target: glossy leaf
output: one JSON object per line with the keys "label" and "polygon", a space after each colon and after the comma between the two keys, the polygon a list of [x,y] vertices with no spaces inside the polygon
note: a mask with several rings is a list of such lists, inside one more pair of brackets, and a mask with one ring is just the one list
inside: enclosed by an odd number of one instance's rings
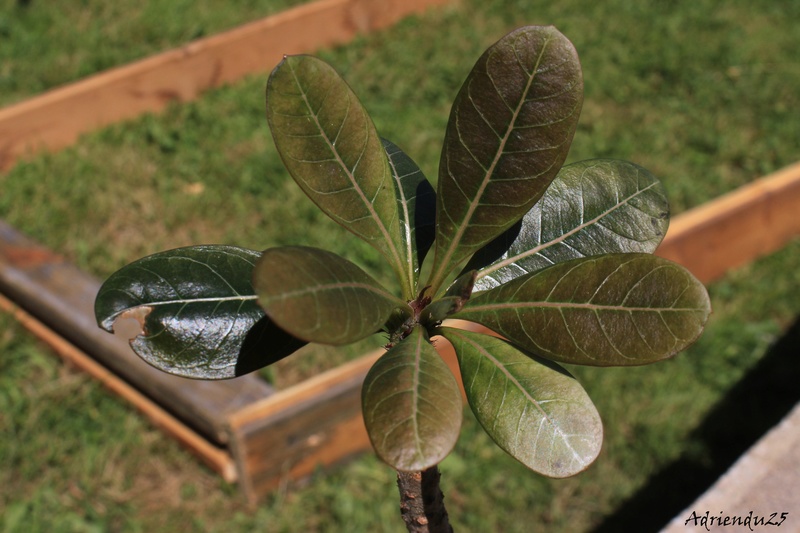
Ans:
{"label": "glossy leaf", "polygon": [[[665,235],[669,224],[669,208],[664,189],[658,179],[645,169],[632,163],[616,160],[588,160],[563,167],[540,201],[525,215],[520,223],[491,243],[471,260],[470,269],[492,264],[478,272],[477,290],[489,289],[522,275],[542,269],[557,263],[582,257],[612,253],[653,253]],[[503,254],[498,258],[491,256],[495,250]]]}
{"label": "glossy leaf", "polygon": [[396,307],[409,308],[404,301],[394,296],[355,264],[331,252],[310,247],[289,246],[267,249],[258,261],[253,274],[253,282],[259,303],[274,322],[291,334],[306,341],[335,345],[347,344],[367,337],[377,332],[386,322]]}
{"label": "glossy leaf", "polygon": [[197,246],[167,251],[146,257],[124,267],[111,276],[100,288],[95,303],[95,313],[99,325],[111,333],[118,319],[134,319],[139,322],[141,333],[130,341],[134,351],[148,363],[171,374],[198,379],[224,379],[239,376],[281,359],[305,344],[274,325],[258,306],[250,280],[259,252],[228,246]]}
{"label": "glossy leaf", "polygon": [[442,335],[453,344],[458,359],[465,390],[470,406],[484,429],[501,448],[530,469],[550,477],[561,478],[577,474],[587,468],[599,454],[603,438],[602,422],[594,405],[582,386],[565,370],[555,363],[528,356],[504,340],[482,334],[442,327]]}
{"label": "glossy leaf", "polygon": [[434,239],[436,199],[435,191],[416,163],[398,147],[384,138],[383,143],[389,159],[393,177],[395,182],[402,239],[405,256],[410,259],[406,267],[412,269],[408,276],[416,282],[421,265]]}
{"label": "glossy leaf", "polygon": [[579,59],[570,41],[554,28],[530,26],[510,33],[488,49],[478,61],[459,92],[453,105],[444,143],[440,166],[437,199],[437,228],[433,271],[430,284],[436,291],[453,268],[518,221],[542,195],[564,162],[574,135],[582,103],[583,85]]}
{"label": "glossy leaf", "polygon": [[362,390],[362,408],[367,432],[378,457],[397,470],[414,472],[426,469],[437,464],[449,454],[458,438],[463,414],[460,389],[455,378],[429,341],[423,329],[418,327],[407,337],[387,352],[375,363],[366,376]]}
{"label": "glossy leaf", "polygon": [[344,80],[326,62],[310,56],[288,56],[280,63],[270,76],[267,88],[267,117],[276,146],[287,169],[306,194],[330,217],[383,253],[400,278],[406,295],[410,298],[414,290],[413,281],[408,274],[406,251],[402,244],[398,206],[389,160],[369,115]]}
{"label": "glossy leaf", "polygon": [[647,254],[611,254],[564,262],[519,278],[493,289],[475,295],[455,317],[481,323],[527,351],[560,362],[600,366],[648,364],[674,355],[688,346],[699,336],[710,313],[710,305],[707,293],[703,285],[682,267],[665,259]]}

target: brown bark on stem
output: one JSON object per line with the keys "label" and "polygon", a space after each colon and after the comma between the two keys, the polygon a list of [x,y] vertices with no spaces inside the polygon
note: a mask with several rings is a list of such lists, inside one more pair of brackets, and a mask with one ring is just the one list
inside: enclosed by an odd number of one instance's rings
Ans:
{"label": "brown bark on stem", "polygon": [[453,533],[443,501],[444,497],[439,485],[440,475],[437,465],[421,472],[398,472],[398,486],[400,494],[400,501],[401,515],[410,533]]}

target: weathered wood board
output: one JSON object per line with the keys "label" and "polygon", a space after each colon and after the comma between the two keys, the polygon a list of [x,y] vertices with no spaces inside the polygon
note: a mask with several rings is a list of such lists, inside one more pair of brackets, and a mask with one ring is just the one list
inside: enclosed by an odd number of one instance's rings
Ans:
{"label": "weathered wood board", "polygon": [[684,266],[703,282],[708,283],[717,279],[729,270],[780,249],[789,241],[800,234],[800,162],[769,175],[673,218],[666,236],[656,254],[674,261]]}

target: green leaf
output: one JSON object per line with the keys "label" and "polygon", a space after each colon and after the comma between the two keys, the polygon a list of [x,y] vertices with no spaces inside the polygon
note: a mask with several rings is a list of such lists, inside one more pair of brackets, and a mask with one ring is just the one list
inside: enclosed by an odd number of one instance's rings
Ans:
{"label": "green leaf", "polygon": [[602,366],[647,364],[670,357],[687,347],[699,336],[710,313],[710,304],[705,287],[684,268],[665,259],[647,254],[611,254],[567,261],[516,279],[498,287],[475,295],[454,317],[481,323],[526,350],[555,361],[578,364]]}
{"label": "green leaf", "polygon": [[503,340],[485,335],[449,328],[441,328],[442,335],[452,343],[457,355],[468,401],[478,420],[493,440],[505,451],[529,468],[543,475],[558,478],[574,475],[584,470],[596,459],[602,446],[603,432],[601,419],[593,403],[583,388],[568,372],[555,363],[528,356]]}
{"label": "green leaf", "polygon": [[574,135],[583,99],[583,84],[579,60],[571,42],[554,28],[532,26],[519,29],[507,35],[486,51],[473,68],[455,100],[446,133],[440,166],[437,199],[437,227],[434,262],[430,284],[436,292],[450,271],[465,259],[518,221],[542,195],[564,162]]}
{"label": "green leaf", "polygon": [[130,341],[134,351],[148,363],[171,374],[198,379],[224,379],[239,376],[281,359],[305,344],[274,325],[258,306],[250,278],[260,252],[229,246],[197,246],[167,251],[146,257],[124,267],[112,275],[101,287],[95,300],[95,312],[98,324],[111,333],[118,318],[138,320],[142,332]]}
{"label": "green leaf", "polygon": [[402,242],[398,204],[389,160],[369,115],[344,80],[326,62],[310,56],[288,56],[271,73],[267,87],[267,117],[276,146],[287,169],[306,194],[331,218],[370,244],[382,253],[400,278],[407,299],[413,298],[414,284],[408,270],[408,258]]}
{"label": "green leaf", "polygon": [[463,414],[460,389],[454,376],[428,340],[423,328],[417,327],[408,336],[382,356],[367,373],[362,390],[362,405],[367,432],[378,457],[397,470],[413,472],[426,469],[437,464],[449,454],[458,438]]}
{"label": "green leaf", "polygon": [[563,167],[539,202],[525,215],[520,223],[481,250],[470,262],[469,268],[480,268],[476,289],[481,290],[492,288],[522,275],[540,270],[554,264],[577,258],[612,253],[653,253],[665,235],[669,224],[669,206],[664,189],[659,180],[645,169],[632,163],[616,160],[588,160]]}
{"label": "green leaf", "polygon": [[265,250],[258,261],[253,274],[253,282],[259,302],[269,316],[277,325],[298,338],[311,342],[335,345],[348,344],[367,337],[377,332],[386,322],[397,307],[404,308],[410,313],[407,304],[384,289],[379,283],[353,263],[331,252],[309,247],[287,246]]}
{"label": "green leaf", "polygon": [[406,267],[412,269],[408,276],[416,282],[421,265],[434,240],[436,199],[435,191],[415,162],[398,147],[384,138],[383,143],[389,159],[393,177],[395,182],[402,239],[405,257],[410,259]]}

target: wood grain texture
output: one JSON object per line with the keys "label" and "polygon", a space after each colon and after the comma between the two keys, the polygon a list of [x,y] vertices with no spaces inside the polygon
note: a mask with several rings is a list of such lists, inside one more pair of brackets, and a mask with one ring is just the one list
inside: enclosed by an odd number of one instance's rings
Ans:
{"label": "wood grain texture", "polygon": [[196,98],[201,92],[239,79],[248,74],[270,71],[284,55],[303,53],[348,42],[358,34],[385,28],[403,17],[431,6],[444,4],[447,0],[407,0],[401,1],[355,0],[318,0],[205,39],[123,66],[115,68],[0,110],[0,170],[9,169],[18,158],[44,149],[56,150],[74,143],[82,133],[147,112],[157,112],[173,101],[188,101]]}
{"label": "wood grain texture", "polygon": [[731,269],[778,250],[800,234],[800,162],[773,173],[674,218],[663,242],[655,254],[674,261],[685,267],[704,283],[712,282]]}

